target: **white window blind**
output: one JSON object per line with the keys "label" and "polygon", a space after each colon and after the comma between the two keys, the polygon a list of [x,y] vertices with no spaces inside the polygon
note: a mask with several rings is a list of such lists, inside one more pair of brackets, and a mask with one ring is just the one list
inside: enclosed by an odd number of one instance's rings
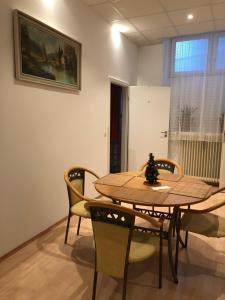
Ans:
{"label": "white window blind", "polygon": [[[168,82],[171,87],[170,135],[169,146],[169,156],[183,164],[181,150],[184,145],[183,140],[196,141],[203,142],[201,151],[205,151],[203,148],[207,145],[203,143],[216,142],[221,143],[222,139],[223,117],[225,110],[225,33],[222,32],[218,33],[211,33],[180,38],[168,39],[164,42],[166,54],[164,52],[164,82]],[[187,162],[193,160],[193,155],[201,155],[190,151],[190,157],[185,158]],[[217,153],[217,161],[221,156]],[[214,159],[212,156],[207,159]],[[196,147],[200,145],[196,143]]]}

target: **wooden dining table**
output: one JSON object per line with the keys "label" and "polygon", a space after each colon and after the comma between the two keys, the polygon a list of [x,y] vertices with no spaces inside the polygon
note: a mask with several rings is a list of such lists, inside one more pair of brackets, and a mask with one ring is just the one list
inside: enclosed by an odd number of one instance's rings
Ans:
{"label": "wooden dining table", "polygon": [[[180,206],[188,206],[202,202],[212,193],[212,187],[199,179],[188,176],[167,173],[159,175],[157,183],[152,185],[147,182],[144,175],[144,172],[122,172],[124,173],[109,174],[95,181],[95,188],[99,193],[116,201],[132,204],[136,209],[153,217],[163,217],[169,220],[169,229],[164,233],[168,241],[168,253],[170,268],[174,282],[178,282],[176,271],[176,267],[174,263],[172,242],[173,230],[176,226],[178,216],[177,211]],[[166,207],[173,209],[168,211],[161,211],[159,207]],[[177,233],[177,239],[180,238],[178,231]],[[177,246],[180,243],[176,243]]]}

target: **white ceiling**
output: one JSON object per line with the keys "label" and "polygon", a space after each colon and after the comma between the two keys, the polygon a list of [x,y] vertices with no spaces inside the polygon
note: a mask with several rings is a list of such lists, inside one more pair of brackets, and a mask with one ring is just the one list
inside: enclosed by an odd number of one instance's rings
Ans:
{"label": "white ceiling", "polygon": [[[98,14],[104,18],[108,23],[116,23],[127,26],[127,30],[124,34],[135,43],[138,45],[142,45],[155,44],[160,42],[163,37],[171,37],[205,32],[225,30],[225,0],[81,0],[93,9]],[[194,18],[191,20],[187,20],[187,14],[193,14]]]}

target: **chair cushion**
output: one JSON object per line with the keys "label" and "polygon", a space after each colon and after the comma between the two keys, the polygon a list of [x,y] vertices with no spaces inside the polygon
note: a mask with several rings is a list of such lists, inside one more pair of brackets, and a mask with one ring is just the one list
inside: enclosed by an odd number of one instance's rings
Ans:
{"label": "chair cushion", "polygon": [[181,220],[181,229],[204,235],[208,237],[225,237],[225,218],[216,215],[211,213],[200,214],[188,213],[184,213]]}
{"label": "chair cushion", "polygon": [[156,251],[158,246],[159,246],[159,237],[157,236],[146,233],[141,232],[133,231],[132,235],[131,242],[129,257],[129,263],[131,263],[145,260],[146,259],[153,255]]}
{"label": "chair cushion", "polygon": [[91,216],[89,210],[86,209],[84,205],[86,205],[84,204],[88,202],[84,200],[83,200],[77,203],[72,206],[71,206],[70,210],[73,215],[77,215],[85,218],[90,218]]}

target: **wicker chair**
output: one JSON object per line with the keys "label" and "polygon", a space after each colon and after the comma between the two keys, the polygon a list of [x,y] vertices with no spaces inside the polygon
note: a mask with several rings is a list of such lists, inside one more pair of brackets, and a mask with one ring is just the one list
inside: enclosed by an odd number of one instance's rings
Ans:
{"label": "wicker chair", "polygon": [[[204,209],[198,210],[200,209],[187,208],[189,209],[181,208],[178,211],[178,233],[181,230],[185,231],[186,233],[185,247],[187,247],[187,236],[188,238],[187,232],[191,232],[195,233],[209,237],[215,237],[219,238],[221,237],[225,237],[225,218],[212,213],[211,212],[225,205],[225,187],[221,187],[223,188],[218,189],[214,192],[207,198],[205,200],[211,199],[215,204],[212,205]],[[178,257],[179,241],[180,239],[178,234],[177,244],[176,263],[176,267],[177,269]]]}
{"label": "wicker chair", "polygon": [[[89,175],[93,176],[94,179],[99,179],[98,175],[92,171],[86,168],[75,166],[74,166],[65,171],[64,175],[64,179],[66,183],[67,187],[69,202],[69,209],[67,223],[65,238],[64,243],[67,243],[67,240],[71,216],[75,215],[79,216],[77,231],[77,235],[79,235],[80,225],[81,221],[81,217],[88,218],[90,218],[90,212],[85,207],[85,203],[88,203],[86,202],[93,199],[90,198],[85,196],[85,175],[89,174]],[[98,198],[101,199],[100,195]]]}
{"label": "wicker chair", "polygon": [[[174,161],[170,160],[166,158],[165,158],[160,157],[155,159],[155,164],[159,172],[159,174],[167,174],[175,173],[179,175],[183,175],[183,171],[181,166],[177,163]],[[148,163],[146,161],[138,170],[139,172],[144,171],[144,170]],[[171,210],[169,207],[169,212],[171,212]],[[135,207],[136,206],[132,207],[135,208]],[[154,206],[153,209],[154,211]]]}
{"label": "wicker chair", "polygon": [[[126,288],[128,265],[131,263],[142,261],[152,256],[159,247],[159,288],[161,288],[162,276],[162,222],[156,220],[137,211],[121,206],[106,203],[99,201],[89,201],[86,206],[90,208],[95,244],[95,265],[92,300],[95,300],[97,280],[98,271],[118,279],[123,279],[123,294],[122,299],[126,300]],[[148,221],[153,228],[149,228],[137,227],[134,225],[136,216]]]}
{"label": "wicker chair", "polygon": [[[160,174],[167,173],[176,173],[179,175],[183,175],[183,171],[181,166],[177,163],[174,161],[170,160],[166,158],[156,158],[155,160],[155,164]],[[143,171],[147,165],[147,162],[140,167],[138,171]]]}

